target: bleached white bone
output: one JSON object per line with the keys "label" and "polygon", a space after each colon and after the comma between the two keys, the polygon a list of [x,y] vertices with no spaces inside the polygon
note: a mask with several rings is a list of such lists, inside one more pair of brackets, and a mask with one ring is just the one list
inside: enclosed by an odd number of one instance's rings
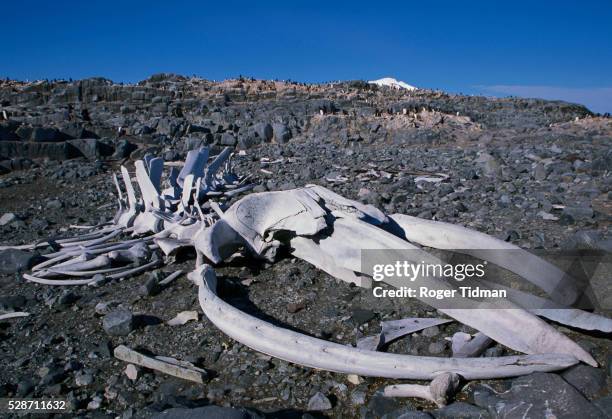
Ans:
{"label": "bleached white bone", "polygon": [[478,333],[473,336],[467,333],[462,332],[458,332],[453,335],[451,340],[452,344],[452,352],[454,357],[461,358],[479,356],[492,343],[491,339],[482,333]]}
{"label": "bleached white bone", "polygon": [[193,321],[198,320],[198,313],[195,311],[183,311],[179,313],[173,318],[165,323],[170,326],[174,326],[183,325],[190,321]]}
{"label": "bleached white bone", "polygon": [[0,320],[6,320],[14,318],[26,317],[30,316],[30,313],[26,312],[12,312],[10,313],[0,314]]}
{"label": "bleached white bone", "polygon": [[450,398],[455,394],[460,382],[460,375],[453,373],[447,372],[436,376],[428,386],[412,384],[398,384],[385,387],[383,393],[385,397],[411,397],[422,398],[435,403],[439,407],[445,406]]}
{"label": "bleached white bone", "polygon": [[451,322],[449,319],[431,318],[408,318],[396,320],[386,321],[381,322],[381,331],[379,334],[362,338],[357,341],[357,347],[362,349],[377,350],[397,339],[406,335],[431,327]]}
{"label": "bleached white bone", "polygon": [[187,368],[186,364],[178,365],[175,363],[168,362],[168,360],[162,360],[146,356],[123,345],[119,345],[114,350],[114,356],[118,359],[133,364],[154,370],[159,371],[172,376],[191,381],[203,384],[204,380],[203,379],[206,375],[206,371],[192,366]]}

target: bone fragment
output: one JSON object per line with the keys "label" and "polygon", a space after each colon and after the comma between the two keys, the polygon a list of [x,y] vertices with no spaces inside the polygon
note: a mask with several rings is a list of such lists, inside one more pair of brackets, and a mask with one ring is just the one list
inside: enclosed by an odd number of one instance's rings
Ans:
{"label": "bone fragment", "polygon": [[129,363],[158,371],[173,376],[183,379],[203,384],[204,380],[203,379],[206,373],[205,371],[194,367],[189,368],[182,365],[178,365],[146,356],[123,345],[119,345],[114,350],[114,356],[118,359]]}
{"label": "bone fragment", "polygon": [[357,345],[358,348],[376,351],[395,340],[409,334],[434,326],[447,323],[452,321],[448,319],[430,318],[407,318],[398,320],[388,321],[381,322],[381,332],[376,335],[366,337],[358,340]]}
{"label": "bone fragment", "polygon": [[162,286],[166,286],[168,285],[177,278],[184,273],[182,270],[179,270],[169,275],[158,283]]}
{"label": "bone fragment", "polygon": [[478,356],[487,349],[493,341],[488,337],[482,333],[478,333],[473,336],[469,334],[461,332],[456,332],[451,339],[453,357],[462,358]]}
{"label": "bone fragment", "polygon": [[172,326],[184,325],[185,324],[190,321],[198,320],[198,313],[195,311],[184,311],[179,313],[174,317],[174,318],[168,321],[167,320],[167,325]]}
{"label": "bone fragment", "polygon": [[26,317],[30,316],[30,313],[26,312],[12,312],[10,313],[0,314],[0,320],[5,320],[15,318]]}
{"label": "bone fragment", "polygon": [[401,384],[384,387],[384,397],[411,397],[422,398],[433,402],[439,407],[445,406],[449,400],[453,397],[459,386],[460,378],[458,374],[450,372],[446,372],[436,376],[428,386],[412,384]]}

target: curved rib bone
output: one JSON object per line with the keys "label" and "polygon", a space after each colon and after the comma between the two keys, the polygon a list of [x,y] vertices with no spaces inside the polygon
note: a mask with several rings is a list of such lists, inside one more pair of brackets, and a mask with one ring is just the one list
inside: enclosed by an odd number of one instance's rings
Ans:
{"label": "curved rib bone", "polygon": [[469,379],[495,378],[517,376],[539,371],[552,371],[566,368],[577,363],[575,357],[564,354],[553,354],[514,356],[491,358],[440,358],[390,354],[357,349],[311,337],[272,325],[247,314],[226,303],[215,294],[216,275],[209,265],[203,265],[189,274],[189,278],[198,285],[198,296],[201,307],[206,316],[222,331],[236,340],[256,350],[287,361],[310,367],[349,374],[391,378],[418,379],[432,379],[444,372],[453,372]]}

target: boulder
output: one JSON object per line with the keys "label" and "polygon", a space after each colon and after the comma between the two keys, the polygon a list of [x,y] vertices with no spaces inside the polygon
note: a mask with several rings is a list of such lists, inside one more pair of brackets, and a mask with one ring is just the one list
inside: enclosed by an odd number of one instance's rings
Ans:
{"label": "boulder", "polygon": [[63,141],[70,138],[67,135],[59,131],[58,129],[49,127],[35,127],[32,131],[30,139],[36,142],[56,142]]}
{"label": "boulder", "polygon": [[557,374],[547,373],[535,373],[512,380],[510,390],[498,394],[483,388],[473,394],[476,405],[485,409],[494,417],[503,417],[508,419],[530,417],[546,417],[569,418],[578,417],[582,419],[601,418],[601,413],[598,408],[593,405],[578,391]]}
{"label": "boulder", "polygon": [[103,328],[109,335],[120,336],[127,336],[134,328],[134,315],[127,309],[121,308],[114,310],[103,317]]}
{"label": "boulder", "polygon": [[19,140],[19,136],[15,132],[19,126],[19,124],[15,122],[7,122],[0,124],[0,141],[12,141]]}
{"label": "boulder", "polygon": [[289,129],[286,124],[280,123],[273,123],[273,138],[276,143],[282,144],[288,142],[292,137],[291,131]]}
{"label": "boulder", "polygon": [[250,409],[215,406],[204,406],[190,409],[188,408],[172,408],[152,416],[153,419],[198,419],[202,418],[211,419],[263,419],[264,416]]}
{"label": "boulder", "polygon": [[97,139],[91,138],[86,139],[81,139],[69,140],[68,143],[74,147],[82,156],[90,160],[94,160],[101,157],[105,156],[109,156],[113,154],[114,150],[111,146],[102,142]]}
{"label": "boulder", "polygon": [[253,128],[254,132],[256,133],[258,137],[262,139],[262,141],[267,142],[271,141],[273,137],[273,130],[272,126],[268,123],[261,122],[254,125]]}
{"label": "boulder", "polygon": [[229,132],[224,132],[221,137],[220,144],[224,146],[232,146],[236,145],[237,141],[233,134]]}
{"label": "boulder", "polygon": [[12,274],[22,272],[28,269],[32,266],[37,254],[15,249],[8,249],[6,250],[0,251],[0,273],[7,274]]}
{"label": "boulder", "polygon": [[52,160],[64,160],[80,156],[80,152],[67,142],[56,143],[46,142],[37,142],[9,141],[2,141],[0,144],[0,157],[12,158],[17,157],[24,157],[32,159],[39,158],[48,158]]}

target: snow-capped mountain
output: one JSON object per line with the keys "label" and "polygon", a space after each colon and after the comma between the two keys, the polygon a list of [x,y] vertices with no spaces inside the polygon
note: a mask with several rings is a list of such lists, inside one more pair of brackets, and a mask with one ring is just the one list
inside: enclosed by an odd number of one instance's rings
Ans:
{"label": "snow-capped mountain", "polygon": [[385,77],[377,80],[370,81],[367,83],[374,84],[381,86],[387,86],[392,87],[396,89],[416,90],[417,88],[402,81],[399,81],[393,78],[389,77]]}

